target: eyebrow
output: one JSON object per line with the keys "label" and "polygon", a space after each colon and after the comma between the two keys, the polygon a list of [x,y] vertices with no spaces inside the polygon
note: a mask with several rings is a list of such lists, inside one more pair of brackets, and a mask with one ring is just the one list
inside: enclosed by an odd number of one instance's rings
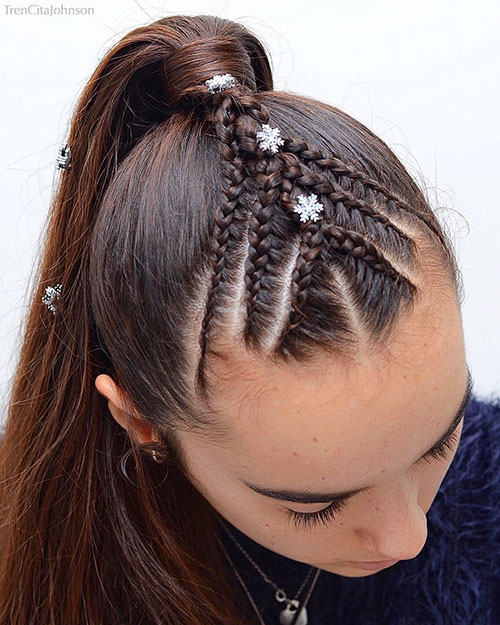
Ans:
{"label": "eyebrow", "polygon": [[[372,487],[365,487],[355,490],[333,493],[324,493],[312,492],[309,490],[301,491],[263,487],[252,483],[243,478],[238,477],[247,487],[260,494],[270,498],[291,502],[307,504],[318,503],[323,503],[348,499],[354,495],[367,490]],[[432,447],[413,463],[416,464],[426,455],[434,449],[438,447],[450,437],[460,422],[472,398],[472,394],[474,386],[474,382],[469,369],[467,366],[467,380],[465,393],[458,409],[449,426],[444,433]]]}

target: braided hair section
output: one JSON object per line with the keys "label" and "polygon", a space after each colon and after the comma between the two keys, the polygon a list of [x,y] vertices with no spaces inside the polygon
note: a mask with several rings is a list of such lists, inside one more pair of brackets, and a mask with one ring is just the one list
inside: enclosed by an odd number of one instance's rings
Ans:
{"label": "braided hair section", "polygon": [[[325,154],[322,150],[296,138],[292,138],[287,141],[286,146],[287,151],[301,157],[301,160],[307,162],[311,168],[329,171],[335,176],[341,188],[345,188],[345,181],[351,190],[356,186],[357,190],[367,205],[375,205],[381,202],[389,215],[404,213],[410,222],[424,227],[435,238],[438,243],[437,249],[443,254],[443,258],[456,268],[456,260],[449,251],[449,243],[436,217],[432,211],[424,210],[415,205],[410,205],[380,182],[341,159],[336,155]],[[412,253],[412,257],[407,259],[409,263],[417,260]]]}
{"label": "braided hair section", "polygon": [[196,379],[199,394],[206,397],[207,380],[203,366],[210,336],[218,307],[227,305],[229,300],[225,295],[233,282],[228,278],[235,272],[240,256],[240,247],[245,238],[248,222],[243,195],[246,188],[245,181],[248,175],[241,149],[242,138],[241,127],[237,123],[241,116],[245,115],[253,119],[256,124],[264,123],[269,117],[268,111],[262,109],[251,89],[231,80],[230,86],[214,96],[214,113],[207,118],[212,122],[219,141],[219,147],[222,160],[222,203],[215,209],[214,220],[214,229],[210,244],[211,281],[206,299],[205,309],[200,331],[200,356]]}
{"label": "braided hair section", "polygon": [[[307,163],[302,162],[296,155],[284,153],[281,157],[287,168],[283,173],[284,181],[281,205],[287,210],[294,205],[293,197],[299,191],[308,190],[318,195],[325,207],[324,217],[320,221],[301,224],[300,248],[291,277],[291,297],[288,323],[282,330],[278,351],[289,356],[296,342],[292,338],[301,324],[312,326],[302,330],[317,338],[319,344],[328,349],[331,342],[332,318],[330,285],[335,284],[344,291],[344,298],[353,304],[349,309],[358,311],[357,317],[377,319],[368,326],[372,329],[372,339],[379,339],[383,328],[387,328],[389,310],[382,310],[386,298],[380,297],[380,289],[389,289],[390,280],[398,290],[398,297],[410,304],[418,290],[411,279],[402,270],[398,270],[381,249],[385,248],[392,259],[404,258],[410,266],[416,262],[416,245],[413,239],[374,207],[352,193],[343,190],[338,183],[310,170]],[[313,329],[322,327],[323,322],[325,335],[319,335]],[[349,292],[358,294],[355,302]],[[359,342],[359,330],[355,336],[354,342]],[[361,326],[363,321],[351,325]],[[374,315],[379,309],[378,320]],[[334,276],[332,268],[337,270]],[[345,311],[340,317],[345,317]]]}
{"label": "braided hair section", "polygon": [[[430,233],[447,249],[439,224],[429,214],[412,207],[365,172],[308,142],[296,137],[284,137],[277,149],[270,149],[258,140],[263,128],[272,129],[271,114],[257,93],[238,85],[230,88],[214,108],[213,119],[222,157],[222,204],[216,209],[214,234],[210,244],[212,276],[207,295],[200,337],[201,355],[198,366],[198,388],[205,389],[204,363],[218,307],[227,305],[236,290],[240,289],[238,302],[246,309],[238,335],[239,343],[273,361],[316,356],[318,346],[337,355],[346,355],[362,341],[375,345],[385,340],[403,310],[410,310],[419,294],[415,277],[420,274],[419,247],[414,234]],[[303,219],[297,204],[314,199],[321,208],[318,218]]]}

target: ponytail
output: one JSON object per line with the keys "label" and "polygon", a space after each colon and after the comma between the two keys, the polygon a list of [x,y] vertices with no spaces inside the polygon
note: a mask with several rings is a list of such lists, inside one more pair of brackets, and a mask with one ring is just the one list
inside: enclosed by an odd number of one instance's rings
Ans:
{"label": "ponytail", "polygon": [[[0,624],[17,625],[257,625],[255,614],[225,560],[218,513],[192,484],[180,442],[180,431],[197,431],[217,446],[228,428],[210,403],[211,364],[225,359],[229,372],[240,347],[272,364],[283,361],[299,364],[317,357],[321,349],[340,358],[351,356],[366,338],[382,345],[401,314],[415,303],[421,258],[460,287],[458,271],[449,241],[416,184],[389,148],[364,126],[336,108],[302,96],[274,91],[268,55],[255,35],[235,22],[212,16],[171,16],[132,31],[116,44],[97,65],[75,108],[67,141],[71,151],[71,167],[59,170],[59,183],[52,203],[10,398],[4,438],[0,450]],[[325,221],[298,225],[290,216],[298,195],[308,189],[320,196]],[[126,430],[115,420],[94,384],[98,374],[110,374],[118,388],[128,426]],[[269,120],[283,131],[283,151],[264,157],[256,148],[256,131]],[[137,444],[129,436],[136,418],[146,421],[160,437],[160,444]],[[210,94],[204,85],[213,75],[231,73],[241,86],[225,94]],[[52,311],[42,299],[47,287],[62,284]],[[154,449],[166,462],[155,463],[148,454]]]}

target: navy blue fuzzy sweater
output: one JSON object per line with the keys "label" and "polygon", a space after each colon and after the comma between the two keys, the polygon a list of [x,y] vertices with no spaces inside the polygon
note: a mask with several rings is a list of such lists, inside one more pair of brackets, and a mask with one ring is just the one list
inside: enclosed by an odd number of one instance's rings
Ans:
{"label": "navy blue fuzzy sweater", "polygon": [[[453,460],[428,513],[428,537],[423,549],[414,559],[402,561],[391,567],[365,577],[351,578],[321,570],[307,606],[309,625],[500,625],[500,398],[484,401],[474,396],[465,415],[461,439]],[[265,548],[225,521],[232,533],[264,572],[291,597],[295,596],[310,568],[307,564],[290,559]],[[275,601],[273,588],[265,582],[222,529],[221,539],[247,586],[267,625],[279,625],[279,612],[286,606]]]}

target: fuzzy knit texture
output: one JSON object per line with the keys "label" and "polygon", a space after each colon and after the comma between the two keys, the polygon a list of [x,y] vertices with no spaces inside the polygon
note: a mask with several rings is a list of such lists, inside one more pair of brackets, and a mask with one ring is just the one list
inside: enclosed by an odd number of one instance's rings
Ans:
{"label": "fuzzy knit texture", "polygon": [[[500,625],[500,492],[499,479],[500,457],[500,397],[483,399],[473,396],[465,415],[461,439],[452,462],[428,513],[428,538],[423,548],[416,558],[402,561],[391,567],[365,577],[351,578],[321,570],[307,606],[309,625]],[[260,545],[225,520],[226,526],[268,577],[293,598],[307,576],[309,565],[287,558]],[[221,537],[227,550],[260,610],[266,625],[279,625],[279,613],[286,606],[276,601],[273,588],[265,582],[221,528]]]}

